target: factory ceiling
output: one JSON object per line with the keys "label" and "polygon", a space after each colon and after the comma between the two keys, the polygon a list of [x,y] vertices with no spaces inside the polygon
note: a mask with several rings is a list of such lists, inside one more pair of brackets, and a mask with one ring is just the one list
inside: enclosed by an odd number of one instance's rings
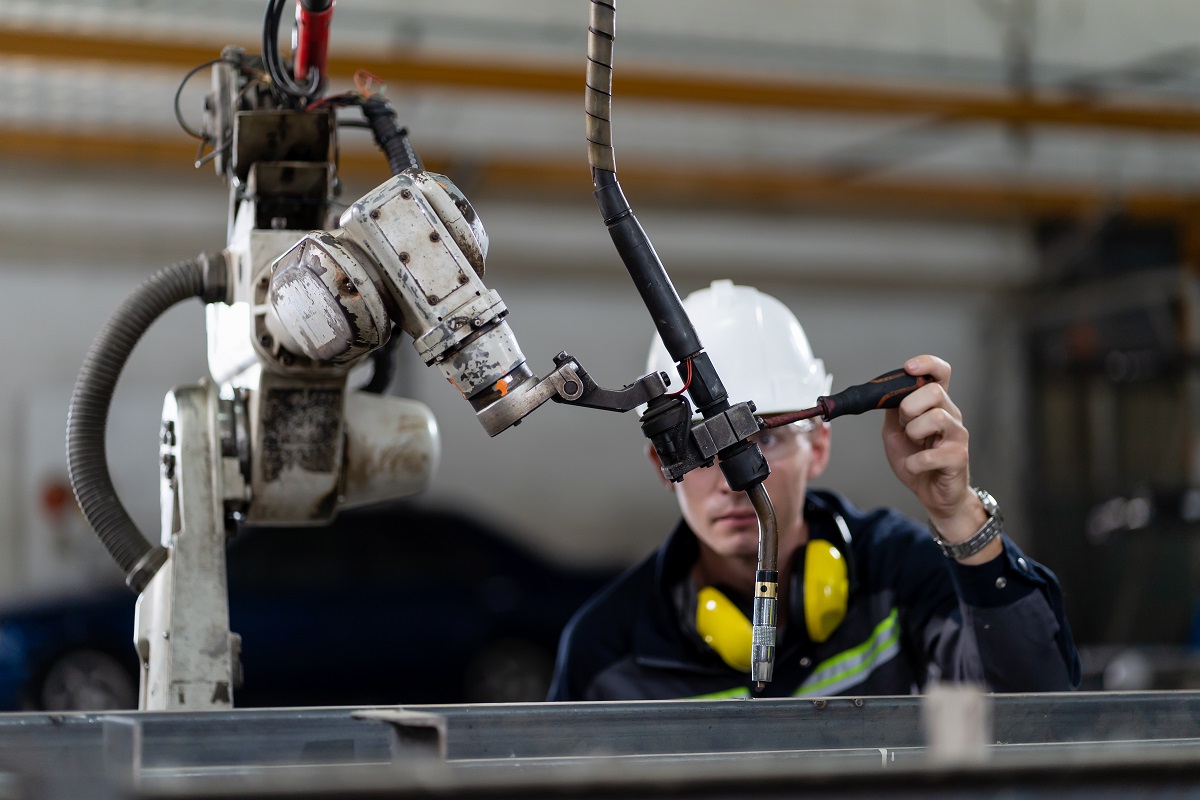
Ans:
{"label": "factory ceiling", "polygon": [[[614,133],[622,179],[645,202],[693,204],[715,196],[749,210],[802,207],[1003,217],[1128,215],[1190,221],[1200,188],[1200,49],[1190,42],[1200,24],[1200,9],[1164,0],[1141,3],[1012,0],[974,3],[925,0],[839,2],[659,0],[618,5]],[[361,68],[379,76],[430,166],[453,170],[477,192],[522,195],[587,194],[589,182],[583,135],[584,42],[589,4],[583,0],[524,0],[517,2],[342,0],[335,11],[330,66],[335,91]],[[196,158],[196,144],[176,124],[171,102],[183,76],[230,44],[260,50],[263,0],[38,0],[10,2],[0,25],[0,139],[6,159],[187,166]],[[376,176],[383,165],[366,135],[348,130],[341,140],[344,174]],[[209,80],[204,69],[180,93],[181,115],[197,124]]]}

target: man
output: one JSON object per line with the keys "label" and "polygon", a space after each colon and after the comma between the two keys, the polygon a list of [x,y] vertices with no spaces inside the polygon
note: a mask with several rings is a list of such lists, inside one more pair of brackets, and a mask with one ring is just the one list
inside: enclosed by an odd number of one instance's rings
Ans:
{"label": "man", "polygon": [[[937,680],[969,681],[999,692],[1058,691],[1077,687],[1081,668],[1064,613],[1061,589],[1053,573],[1026,556],[1005,534],[995,499],[969,484],[968,431],[947,392],[951,366],[926,354],[905,363],[907,373],[935,378],[884,413],[883,448],[896,477],[917,496],[929,519],[924,525],[885,508],[864,512],[836,493],[809,488],[827,466],[832,448],[828,424],[808,421],[760,431],[757,438],[772,471],[765,485],[774,506],[779,533],[779,626],[773,679],[760,691],[749,679],[750,613],[757,561],[758,520],[746,493],[731,491],[718,467],[694,469],[679,483],[662,482],[675,493],[683,517],[661,548],[584,605],[564,631],[549,700],[597,700],[761,696],[879,695],[912,693]],[[733,402],[753,399],[761,416],[812,407],[831,385],[821,360],[814,359],[801,326],[784,304],[754,289],[720,280],[688,297],[684,304]],[[660,341],[651,352],[650,370],[675,371]]]}

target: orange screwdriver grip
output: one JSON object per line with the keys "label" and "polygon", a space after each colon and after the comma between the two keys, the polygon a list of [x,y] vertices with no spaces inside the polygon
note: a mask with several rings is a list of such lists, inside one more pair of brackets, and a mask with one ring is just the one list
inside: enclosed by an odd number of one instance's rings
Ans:
{"label": "orange screwdriver grip", "polygon": [[839,416],[863,413],[872,410],[898,407],[904,397],[924,385],[934,381],[930,375],[913,376],[900,369],[881,375],[865,383],[849,387],[835,395],[819,397],[817,402],[822,409],[822,418],[827,421]]}

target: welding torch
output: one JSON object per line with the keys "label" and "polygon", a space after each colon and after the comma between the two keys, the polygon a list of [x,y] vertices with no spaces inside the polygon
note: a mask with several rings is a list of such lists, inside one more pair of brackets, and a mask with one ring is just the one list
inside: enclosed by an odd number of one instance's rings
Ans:
{"label": "welding torch", "polygon": [[[753,611],[752,678],[760,692],[771,678],[773,670],[777,593],[777,524],[772,506],[763,486],[759,484],[746,489],[760,521],[760,538]],[[768,429],[815,417],[828,421],[836,417],[898,406],[904,397],[926,384],[935,381],[930,375],[913,376],[900,369],[881,375],[865,383],[852,386],[834,395],[818,397],[816,406],[798,411],[771,415],[755,416],[761,429]]]}
{"label": "welding torch", "polygon": [[593,173],[594,194],[605,224],[670,356],[687,375],[684,388],[706,425],[711,424],[720,434],[707,437],[712,450],[692,459],[696,447],[686,401],[680,396],[653,398],[641,420],[644,433],[649,437],[668,472],[679,456],[688,463],[669,477],[678,481],[687,468],[717,462],[729,486],[735,491],[748,491],[760,522],[759,562],[756,577],[751,674],[760,685],[771,679],[775,649],[777,588],[777,525],[769,496],[762,484],[771,471],[758,445],[751,438],[759,427],[748,402],[731,405],[726,390],[645,231],[637,220],[617,180],[611,124],[613,47],[615,36],[615,0],[592,0],[589,24],[585,102],[589,162]]}
{"label": "welding torch", "polygon": [[[764,482],[771,470],[752,435],[759,430],[817,416],[825,419],[898,405],[905,395],[932,379],[928,376],[912,377],[900,370],[828,397],[819,397],[817,407],[787,414],[754,418],[752,403],[731,404],[724,387],[646,233],[639,224],[617,181],[611,122],[613,48],[615,37],[615,0],[592,0],[589,29],[585,104],[589,158],[598,205],[617,250],[637,288],[667,350],[685,379],[684,389],[704,419],[693,426],[687,401],[677,395],[659,395],[650,401],[641,419],[643,433],[651,440],[668,479],[681,480],[687,469],[712,463],[715,457],[732,491],[746,491],[759,519],[759,546],[752,621],[751,677],[761,691],[772,677],[776,645],[778,589],[778,524]],[[703,434],[704,446],[697,440]]]}

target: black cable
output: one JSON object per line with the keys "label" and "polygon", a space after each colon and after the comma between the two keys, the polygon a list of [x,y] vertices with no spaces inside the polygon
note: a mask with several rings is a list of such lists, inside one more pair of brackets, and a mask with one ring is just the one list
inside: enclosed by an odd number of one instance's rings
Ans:
{"label": "black cable", "polygon": [[[687,393],[696,408],[707,420],[731,408],[726,391],[709,355],[705,352],[689,316],[650,240],[634,214],[617,180],[611,121],[613,45],[615,40],[615,0],[592,0],[589,21],[585,103],[589,159],[595,187],[594,196],[617,251],[637,289],[671,358],[680,366],[686,366],[680,377],[689,376]],[[758,446],[742,439],[718,452],[720,467],[730,487],[736,490],[746,490],[759,484],[769,475],[769,467]]]}
{"label": "black cable", "polygon": [[278,48],[278,36],[281,18],[286,0],[268,0],[264,18],[263,37],[263,58],[272,82],[272,90],[280,100],[292,106],[302,106],[315,96],[319,88],[320,79],[319,70],[310,69],[307,88],[294,82],[282,60]]}
{"label": "black cable", "polygon": [[410,168],[423,169],[422,165],[409,141],[407,128],[398,126],[394,108],[382,97],[376,95],[362,100],[362,110],[371,128],[377,144],[386,154],[393,177]]}
{"label": "black cable", "polygon": [[[226,139],[226,141],[220,147],[216,147],[209,153],[201,157],[197,157],[194,162],[194,167],[199,168],[221,155],[229,152],[232,145],[232,135]],[[200,148],[202,152],[203,144]]]}
{"label": "black cable", "polygon": [[[277,40],[278,31],[277,4],[274,0],[268,0],[264,19],[262,52],[264,65],[267,69],[271,82],[271,92],[282,102],[289,103],[290,96],[287,92],[287,79],[281,64],[278,63]],[[282,7],[279,7],[278,14],[282,14]]]}
{"label": "black cable", "polygon": [[173,103],[175,116],[180,127],[193,138],[202,139],[208,139],[207,135],[202,132],[197,132],[190,127],[183,118],[180,105],[181,94],[187,83],[195,74],[204,69],[219,63],[226,63],[241,67],[241,63],[233,59],[219,57],[203,63],[193,68],[184,76],[176,90]]}
{"label": "black cable", "polygon": [[367,393],[384,394],[390,385],[395,374],[397,347],[402,337],[399,328],[395,326],[388,341],[381,347],[370,354],[373,370],[371,379],[359,390]]}

